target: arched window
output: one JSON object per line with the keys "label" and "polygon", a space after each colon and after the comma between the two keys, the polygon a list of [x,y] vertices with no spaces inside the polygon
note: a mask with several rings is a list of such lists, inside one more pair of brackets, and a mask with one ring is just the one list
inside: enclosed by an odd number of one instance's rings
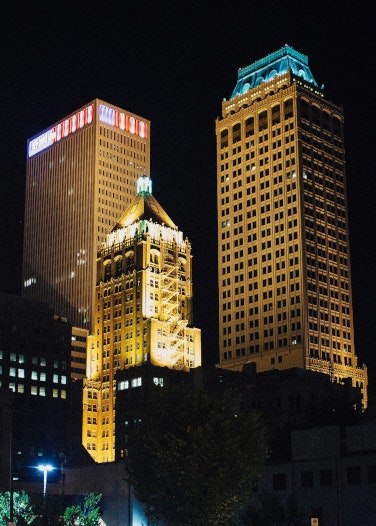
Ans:
{"label": "arched window", "polygon": [[181,280],[185,281],[186,279],[186,263],[187,263],[185,259],[180,259],[179,262],[179,276]]}
{"label": "arched window", "polygon": [[111,262],[110,260],[106,262],[105,261],[104,268],[104,281],[106,282],[110,280],[111,278]]}
{"label": "arched window", "polygon": [[122,259],[121,257],[117,257],[115,261],[115,277],[117,278],[121,276],[122,272]]}
{"label": "arched window", "polygon": [[128,274],[132,273],[134,270],[134,253],[132,252],[128,252],[125,257],[125,273]]}
{"label": "arched window", "polygon": [[268,113],[266,109],[265,111],[261,112],[258,117],[259,121],[259,132],[268,128]]}
{"label": "arched window", "polygon": [[221,137],[221,148],[224,148],[228,146],[228,130],[226,129],[224,130],[222,130],[220,135]]}

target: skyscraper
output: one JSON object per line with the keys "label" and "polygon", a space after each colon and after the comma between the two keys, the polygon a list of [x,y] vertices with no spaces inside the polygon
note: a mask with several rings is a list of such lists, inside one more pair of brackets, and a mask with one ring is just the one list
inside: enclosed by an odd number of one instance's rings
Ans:
{"label": "skyscraper", "polygon": [[216,120],[217,158],[219,317],[220,367],[238,370],[246,363],[254,362],[259,373],[273,368],[284,369],[297,367],[325,373],[338,382],[350,376],[354,385],[362,388],[364,407],[367,403],[367,368],[358,366],[354,343],[354,336],[345,171],[344,124],[343,110],[326,98],[323,89],[318,86],[309,67],[307,57],[287,45],[238,71],[238,79],[231,98],[222,102],[222,115]]}
{"label": "skyscraper", "polygon": [[96,462],[106,462],[115,460],[115,411],[116,389],[137,389],[142,383],[141,375],[133,380],[116,387],[115,374],[117,370],[138,366],[146,363],[186,372],[201,365],[201,330],[192,326],[192,266],[191,245],[151,193],[151,180],[145,176],[138,179],[137,195],[107,238],[100,251],[96,262],[97,266],[94,330],[88,341],[87,360],[87,377],[84,381],[83,406],[83,444]]}
{"label": "skyscraper", "polygon": [[76,326],[90,330],[92,318],[92,297],[95,286],[95,263],[97,252],[106,235],[116,223],[134,196],[137,178],[150,170],[150,121],[96,99],[81,108],[28,141],[26,169],[26,188],[23,263],[23,295],[49,304],[58,315],[65,317]]}

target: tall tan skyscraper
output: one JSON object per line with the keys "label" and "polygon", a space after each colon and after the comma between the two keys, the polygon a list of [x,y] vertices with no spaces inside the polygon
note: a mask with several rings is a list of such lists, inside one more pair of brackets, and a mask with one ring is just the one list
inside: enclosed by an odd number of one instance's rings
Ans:
{"label": "tall tan skyscraper", "polygon": [[238,79],[231,98],[222,102],[222,115],[216,120],[217,156],[219,316],[220,367],[238,370],[246,363],[254,362],[258,371],[299,367],[328,374],[337,383],[350,376],[354,385],[362,388],[364,406],[367,406],[367,370],[365,366],[359,367],[354,345],[354,337],[345,172],[344,122],[342,109],[326,99],[322,88],[318,86],[308,65],[308,58],[288,45],[238,71]]}
{"label": "tall tan skyscraper", "polygon": [[[150,178],[144,176],[139,179],[137,195],[106,240],[97,258],[97,280],[95,302],[94,334],[89,339],[87,357],[87,377],[84,381],[82,438],[84,446],[96,462],[108,462],[115,460],[115,409],[116,389],[115,374],[117,370],[141,365],[147,363],[157,366],[186,371],[201,365],[201,330],[192,326],[192,266],[191,245],[152,194]],[[117,386],[120,390],[140,387],[142,380],[141,376],[131,385]]]}
{"label": "tall tan skyscraper", "polygon": [[53,308],[56,314],[65,317],[76,326],[90,330],[92,326],[92,297],[95,287],[96,255],[101,244],[135,195],[137,177],[150,172],[150,121],[96,99],[28,141],[27,160],[23,263],[23,295],[46,302]]}

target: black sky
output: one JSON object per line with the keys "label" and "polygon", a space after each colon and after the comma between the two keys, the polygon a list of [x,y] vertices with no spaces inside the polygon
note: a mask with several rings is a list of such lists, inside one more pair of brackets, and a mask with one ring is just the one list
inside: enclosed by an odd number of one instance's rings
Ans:
{"label": "black sky", "polygon": [[311,69],[318,83],[325,85],[327,97],[345,108],[346,124],[347,174],[356,341],[360,364],[365,360],[372,371],[375,367],[376,312],[375,303],[375,238],[376,166],[374,141],[376,116],[375,75],[376,33],[374,27],[373,2],[305,1],[234,2],[214,1],[79,1],[6,0],[0,9],[0,59],[2,106],[0,126],[2,192],[0,196],[1,227],[0,291],[19,294],[21,286],[22,235],[26,148],[26,140],[94,98],[99,98],[152,120],[151,173],[154,195],[192,242],[194,258],[195,325],[203,329],[204,358],[212,359],[217,339],[216,262],[216,187],[215,118],[220,115],[222,98],[229,98],[236,83],[237,70],[287,44],[308,56]]}

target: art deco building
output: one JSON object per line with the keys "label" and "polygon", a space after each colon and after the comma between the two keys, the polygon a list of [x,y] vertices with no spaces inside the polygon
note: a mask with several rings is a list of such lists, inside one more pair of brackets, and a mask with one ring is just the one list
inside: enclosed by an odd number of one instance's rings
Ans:
{"label": "art deco building", "polygon": [[55,313],[68,319],[74,326],[90,330],[92,318],[92,300],[96,276],[95,261],[98,249],[108,233],[134,197],[137,178],[150,170],[150,124],[147,120],[100,100],[96,99],[28,141],[27,160],[23,264],[23,296],[46,302],[53,308]]}
{"label": "art deco building", "polygon": [[362,388],[364,406],[367,406],[367,370],[365,366],[359,367],[354,345],[354,336],[345,171],[344,124],[343,110],[326,98],[323,89],[318,86],[309,67],[307,57],[288,45],[238,71],[238,79],[231,98],[222,102],[222,115],[216,120],[217,155],[219,314],[220,367],[240,370],[245,363],[254,362],[259,373],[273,368],[284,369],[297,367],[325,373],[338,382],[351,376],[353,385]]}
{"label": "art deco building", "polygon": [[[150,179],[145,176],[138,180],[136,197],[107,238],[98,254],[95,305],[94,334],[88,339],[87,368],[87,377],[84,381],[83,408],[83,445],[97,462],[113,461],[115,457],[115,408],[116,388],[115,373],[119,370],[148,363],[177,370],[188,371],[201,365],[201,330],[192,327],[192,266],[191,245],[153,196]],[[129,388],[137,388],[140,380],[133,381]]]}

